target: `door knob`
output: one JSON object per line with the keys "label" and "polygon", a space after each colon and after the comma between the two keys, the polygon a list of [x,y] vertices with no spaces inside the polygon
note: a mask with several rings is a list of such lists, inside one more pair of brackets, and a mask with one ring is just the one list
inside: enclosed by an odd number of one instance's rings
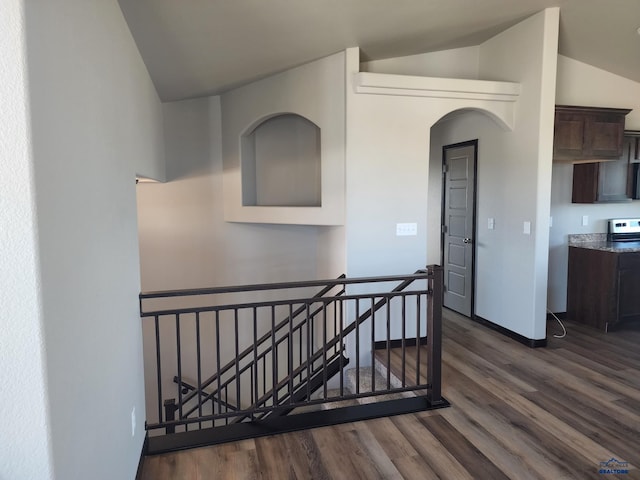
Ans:
{"label": "door knob", "polygon": [[463,239],[463,243],[467,244],[472,243],[472,239],[467,237]]}

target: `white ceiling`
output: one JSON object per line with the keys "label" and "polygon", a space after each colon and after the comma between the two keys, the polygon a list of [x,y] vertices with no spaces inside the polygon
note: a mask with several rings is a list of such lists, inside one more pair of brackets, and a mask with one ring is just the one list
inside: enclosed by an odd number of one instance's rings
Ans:
{"label": "white ceiling", "polygon": [[363,61],[476,45],[532,14],[550,6],[561,6],[559,52],[567,56],[640,82],[640,0],[119,0],[120,5],[161,99],[167,101],[217,94],[253,80],[353,46],[360,46]]}

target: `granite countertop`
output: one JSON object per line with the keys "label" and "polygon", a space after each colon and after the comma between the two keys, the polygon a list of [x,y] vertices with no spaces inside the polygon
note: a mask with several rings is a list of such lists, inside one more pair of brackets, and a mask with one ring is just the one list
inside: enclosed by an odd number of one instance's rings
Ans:
{"label": "granite countertop", "polygon": [[607,241],[607,234],[595,233],[597,234],[570,234],[568,237],[568,245],[572,247],[584,248],[617,253],[627,253],[640,252],[640,241],[636,242],[613,242]]}

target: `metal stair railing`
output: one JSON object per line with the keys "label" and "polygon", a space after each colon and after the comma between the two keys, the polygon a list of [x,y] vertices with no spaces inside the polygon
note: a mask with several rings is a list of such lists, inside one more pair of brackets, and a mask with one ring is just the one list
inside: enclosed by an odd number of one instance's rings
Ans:
{"label": "metal stair railing", "polygon": [[[410,392],[419,393],[408,409],[438,408],[449,404],[441,397],[441,321],[442,269],[436,265],[412,274],[348,279],[343,274],[338,279],[164,292],[141,293],[141,316],[152,321],[150,326],[155,328],[153,337],[147,333],[146,338],[151,340],[148,356],[155,356],[156,372],[146,371],[147,382],[156,386],[158,407],[157,421],[148,418],[147,428],[152,436],[162,429],[179,436],[192,433],[194,428],[211,426],[216,431],[248,424],[283,424],[291,411],[299,407],[379,395]],[[363,361],[368,361],[368,352],[373,365],[376,343],[400,342],[404,350],[407,345],[415,345],[417,361],[411,368],[416,378],[393,388],[388,376],[386,387],[377,388],[373,381],[370,390],[346,393],[344,389],[344,370],[354,355],[356,378]],[[220,295],[230,293],[249,295],[253,292],[282,290],[288,292],[311,287],[323,287],[316,295],[255,302],[220,303],[197,307],[143,311],[142,303],[151,299],[199,295]],[[171,418],[162,412],[162,403],[168,395],[163,389],[161,369],[170,369],[172,364],[178,373],[170,377],[178,391]],[[182,365],[188,356],[186,342],[188,328],[184,325],[195,325],[197,367]],[[204,378],[203,371],[211,367],[200,358],[207,348],[213,349],[207,355],[214,356],[214,373]],[[339,383],[339,394],[327,395],[329,382],[335,377]],[[233,361],[222,362],[221,350],[226,347],[225,354],[233,354]],[[392,325],[397,330],[402,327],[401,339],[392,339]],[[254,338],[246,348],[238,338]],[[191,369],[190,378],[198,377],[195,384],[185,381]],[[201,334],[201,324],[209,327],[210,333]],[[274,317],[286,311],[284,319],[276,322]],[[260,324],[264,320],[267,332],[260,334]],[[297,413],[290,418],[302,419],[306,415]],[[162,352],[175,353],[174,361]],[[392,282],[397,284],[389,290],[383,287]],[[220,433],[221,438],[229,438],[232,433]],[[325,389],[319,396],[313,397],[321,388]],[[232,329],[225,333],[220,326]]]}

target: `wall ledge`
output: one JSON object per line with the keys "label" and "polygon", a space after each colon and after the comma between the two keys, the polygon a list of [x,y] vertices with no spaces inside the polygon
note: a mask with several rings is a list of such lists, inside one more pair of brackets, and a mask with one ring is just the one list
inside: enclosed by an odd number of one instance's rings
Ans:
{"label": "wall ledge", "polygon": [[414,76],[365,72],[360,72],[355,74],[354,84],[355,92],[361,94],[426,97],[449,99],[464,99],[506,102],[517,102],[521,91],[521,84],[513,82],[509,82]]}

